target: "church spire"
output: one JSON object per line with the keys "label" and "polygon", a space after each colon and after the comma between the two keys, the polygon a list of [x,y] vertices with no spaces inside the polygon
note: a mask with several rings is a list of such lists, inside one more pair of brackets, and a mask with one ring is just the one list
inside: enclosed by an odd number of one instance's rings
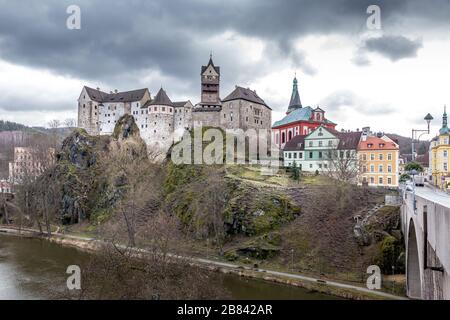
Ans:
{"label": "church spire", "polygon": [[443,127],[447,127],[447,123],[448,125],[447,120],[446,105],[444,107],[443,122]]}
{"label": "church spire", "polygon": [[442,127],[439,132],[441,135],[444,134],[450,134],[450,129],[448,127],[448,120],[446,110],[446,106],[444,106],[444,111],[442,119]]}
{"label": "church spire", "polygon": [[292,91],[291,98],[288,109],[287,113],[289,113],[297,109],[303,108],[302,107],[302,106],[299,93],[298,90],[298,81],[296,77],[296,75],[293,80],[293,86]]}

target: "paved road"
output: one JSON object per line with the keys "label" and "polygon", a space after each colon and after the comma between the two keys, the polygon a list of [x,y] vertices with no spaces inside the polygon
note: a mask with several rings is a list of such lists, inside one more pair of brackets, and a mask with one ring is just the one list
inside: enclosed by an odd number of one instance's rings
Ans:
{"label": "paved road", "polygon": [[444,206],[450,208],[450,196],[444,192],[441,191],[431,186],[427,185],[423,186],[425,187],[416,187],[415,190],[416,195]]}

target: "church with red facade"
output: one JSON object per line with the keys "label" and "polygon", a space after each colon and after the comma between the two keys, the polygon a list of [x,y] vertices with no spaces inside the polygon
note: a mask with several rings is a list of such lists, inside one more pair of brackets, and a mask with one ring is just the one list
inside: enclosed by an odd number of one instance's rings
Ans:
{"label": "church with red facade", "polygon": [[291,98],[286,115],[284,118],[274,123],[272,127],[272,132],[275,142],[281,150],[287,142],[297,135],[307,135],[319,126],[323,126],[334,130],[337,125],[325,117],[325,111],[319,107],[313,108],[309,106],[303,107],[300,98],[298,90],[298,82],[296,76],[293,81],[293,88]]}

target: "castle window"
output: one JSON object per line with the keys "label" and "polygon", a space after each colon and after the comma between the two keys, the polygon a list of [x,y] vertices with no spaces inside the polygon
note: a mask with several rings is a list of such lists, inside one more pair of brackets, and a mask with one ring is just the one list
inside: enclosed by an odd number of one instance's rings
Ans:
{"label": "castle window", "polygon": [[383,155],[381,152],[379,155],[379,160],[382,161],[383,159]]}
{"label": "castle window", "polygon": [[169,108],[169,110],[172,114],[173,111],[172,108]]}
{"label": "castle window", "polygon": [[224,112],[224,119],[226,119],[226,114]]}
{"label": "castle window", "polygon": [[165,107],[162,107],[162,111],[165,112]]}
{"label": "castle window", "polygon": [[246,122],[248,122],[248,115],[246,118]]}
{"label": "castle window", "polygon": [[83,104],[83,108],[85,108],[85,104]]}
{"label": "castle window", "polygon": [[157,107],[154,107],[154,111],[157,111],[158,110]]}
{"label": "castle window", "polygon": [[392,159],[392,155],[390,152],[388,155],[388,160],[391,161]]}

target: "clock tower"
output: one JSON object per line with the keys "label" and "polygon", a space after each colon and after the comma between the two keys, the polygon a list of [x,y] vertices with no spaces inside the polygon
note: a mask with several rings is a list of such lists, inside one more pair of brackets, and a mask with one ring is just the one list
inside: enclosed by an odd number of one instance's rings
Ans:
{"label": "clock tower", "polygon": [[220,67],[214,65],[211,54],[208,64],[206,66],[202,66],[201,71],[201,100],[200,104],[203,106],[221,106],[219,87],[220,89]]}

